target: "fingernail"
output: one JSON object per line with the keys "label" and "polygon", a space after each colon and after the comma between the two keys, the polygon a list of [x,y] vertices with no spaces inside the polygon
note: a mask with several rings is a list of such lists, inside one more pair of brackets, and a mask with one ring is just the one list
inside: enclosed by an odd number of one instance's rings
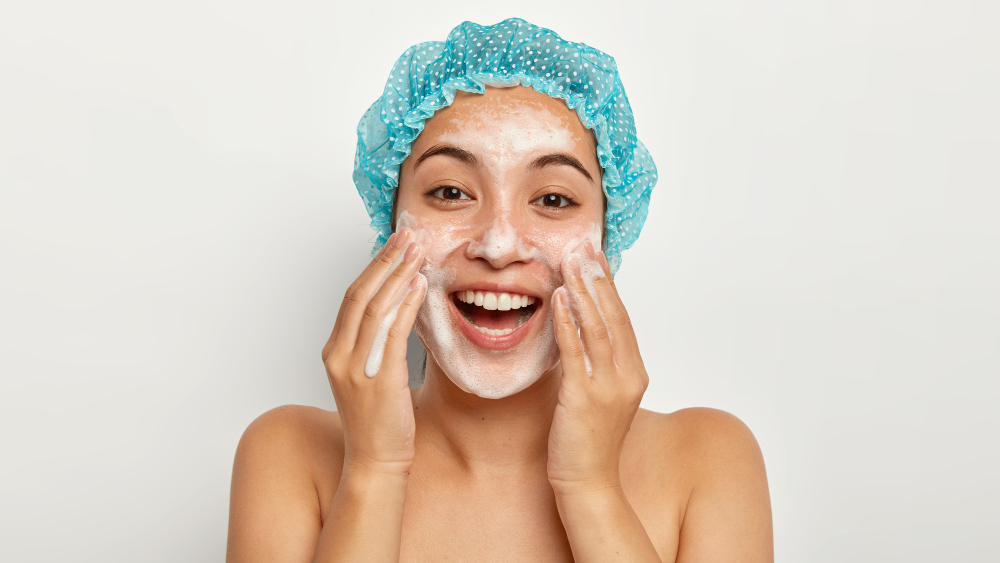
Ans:
{"label": "fingernail", "polygon": [[397,233],[392,233],[385,244],[386,247],[392,247],[397,235],[395,234]]}
{"label": "fingernail", "polygon": [[555,297],[556,301],[560,306],[564,307],[568,307],[568,303],[566,294],[565,290],[561,291],[557,289],[555,293]]}
{"label": "fingernail", "polygon": [[397,248],[402,248],[408,243],[411,236],[411,230],[403,228],[398,231],[395,241],[394,239],[394,246]]}
{"label": "fingernail", "polygon": [[586,242],[584,245],[584,250],[586,251],[589,258],[594,259],[596,258],[593,244],[590,242]]}
{"label": "fingernail", "polygon": [[416,243],[412,243],[408,248],[404,256],[404,262],[409,262],[415,259],[420,253],[421,249],[420,245]]}
{"label": "fingernail", "polygon": [[599,252],[598,255],[598,259],[602,265],[605,270],[610,271],[610,267],[607,259],[605,254],[603,252]]}
{"label": "fingernail", "polygon": [[409,285],[410,285],[410,290],[415,290],[419,287],[420,283],[421,276],[419,275],[415,275],[411,281]]}

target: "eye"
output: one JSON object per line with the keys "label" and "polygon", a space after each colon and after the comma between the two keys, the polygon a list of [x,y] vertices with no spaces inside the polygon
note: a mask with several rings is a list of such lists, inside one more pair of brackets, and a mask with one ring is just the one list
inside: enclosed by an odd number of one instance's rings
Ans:
{"label": "eye", "polygon": [[452,186],[447,186],[433,189],[429,194],[445,200],[452,200],[471,199],[466,193],[459,189]]}
{"label": "eye", "polygon": [[573,200],[565,196],[553,193],[549,193],[539,198],[532,203],[548,207],[562,207],[575,206],[576,204]]}

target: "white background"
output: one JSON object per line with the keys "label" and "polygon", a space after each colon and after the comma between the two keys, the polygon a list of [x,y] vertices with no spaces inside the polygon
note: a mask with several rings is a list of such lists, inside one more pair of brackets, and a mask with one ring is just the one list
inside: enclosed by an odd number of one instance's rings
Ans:
{"label": "white background", "polygon": [[1000,367],[1000,179],[999,10],[990,2],[842,1],[564,2],[508,1],[474,10],[465,3],[176,1],[98,2],[8,2],[0,11],[0,539],[0,561],[220,561],[224,558],[231,465],[238,438],[253,417],[284,403],[334,407],[320,357],[344,290],[367,262],[373,232],[351,180],[357,120],[380,94],[392,62],[412,43],[440,39],[464,19],[488,25],[515,14],[615,55],[644,141],[660,168],[649,221],[618,276],[652,380],[643,405],[658,412],[705,405],[733,412],[754,430],[768,464],[778,561],[994,561],[1000,507],[997,396]]}

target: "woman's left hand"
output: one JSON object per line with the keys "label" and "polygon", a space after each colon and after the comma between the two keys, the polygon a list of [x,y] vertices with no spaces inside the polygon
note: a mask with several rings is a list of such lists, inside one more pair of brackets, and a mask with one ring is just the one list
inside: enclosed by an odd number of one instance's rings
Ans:
{"label": "woman's left hand", "polygon": [[601,265],[604,275],[592,281],[590,292],[581,275],[580,260],[563,263],[564,286],[553,293],[553,312],[556,338],[560,352],[562,375],[556,408],[549,436],[548,455],[548,478],[557,493],[585,492],[620,486],[619,465],[622,448],[648,383],[648,379],[629,317],[613,283],[608,263],[603,253],[595,254],[589,242],[584,250]]}

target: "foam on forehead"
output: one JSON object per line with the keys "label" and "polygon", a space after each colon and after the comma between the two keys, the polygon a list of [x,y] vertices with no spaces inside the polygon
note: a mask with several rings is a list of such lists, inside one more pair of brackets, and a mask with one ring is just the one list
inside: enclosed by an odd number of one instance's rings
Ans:
{"label": "foam on forehead", "polygon": [[428,120],[423,134],[433,136],[437,142],[449,143],[471,151],[482,159],[484,164],[494,176],[502,176],[503,172],[533,153],[546,149],[562,152],[573,152],[583,143],[585,152],[596,155],[596,145],[579,120],[561,101],[526,89],[542,99],[526,99],[522,96],[505,98],[502,94],[493,96],[487,88],[487,94],[480,94],[464,104],[457,102]]}

